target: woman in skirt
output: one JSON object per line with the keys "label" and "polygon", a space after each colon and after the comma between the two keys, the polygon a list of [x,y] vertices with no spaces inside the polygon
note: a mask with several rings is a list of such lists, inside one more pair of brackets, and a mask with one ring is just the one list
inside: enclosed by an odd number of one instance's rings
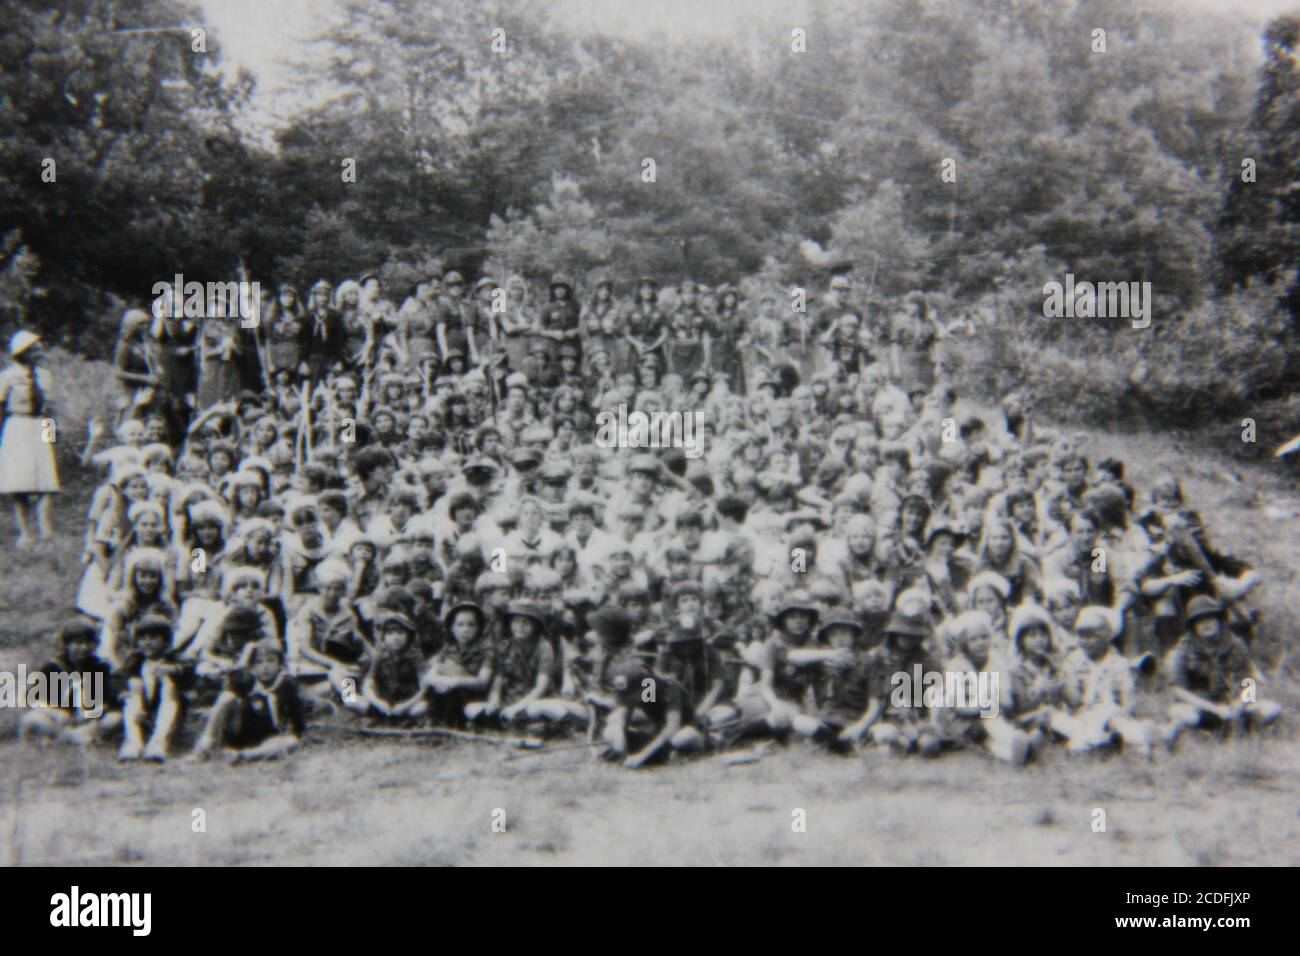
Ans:
{"label": "woman in skirt", "polygon": [[[34,498],[38,534],[43,541],[52,537],[49,515],[49,494],[59,490],[53,443],[53,424],[48,399],[50,379],[46,370],[36,368],[41,354],[40,337],[26,329],[14,334],[9,343],[9,350],[13,363],[0,374],[0,414],[4,422],[0,434],[0,494],[12,495],[19,529],[18,548],[30,545],[30,512]],[[47,441],[46,424],[50,429]]]}

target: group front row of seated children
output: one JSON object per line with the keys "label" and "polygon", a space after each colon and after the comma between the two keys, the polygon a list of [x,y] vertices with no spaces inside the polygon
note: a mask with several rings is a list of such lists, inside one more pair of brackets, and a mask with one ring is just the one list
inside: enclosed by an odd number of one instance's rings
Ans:
{"label": "group front row of seated children", "polygon": [[[587,731],[607,755],[633,768],[680,753],[714,750],[761,738],[805,738],[838,752],[869,745],[928,755],[974,746],[1016,766],[1053,740],[1074,754],[1122,744],[1149,757],[1158,743],[1171,747],[1188,728],[1263,727],[1280,717],[1280,705],[1260,699],[1259,679],[1246,644],[1229,626],[1222,603],[1199,595],[1187,606],[1187,630],[1158,669],[1164,688],[1150,695],[1155,708],[1139,706],[1139,684],[1151,661],[1125,658],[1118,647],[1124,618],[1112,608],[1086,605],[1067,617],[1026,602],[1005,619],[978,608],[978,586],[972,587],[968,609],[933,627],[921,601],[902,596],[874,635],[849,609],[823,605],[798,588],[779,601],[766,626],[741,636],[707,623],[699,584],[684,580],[668,594],[662,627],[646,627],[645,613],[608,603],[585,614],[584,627],[559,626],[545,608],[519,600],[454,603],[443,615],[440,646],[421,646],[415,622],[403,611],[375,608],[366,627],[344,594],[343,568],[322,567],[319,592],[294,615],[282,648],[273,617],[257,603],[234,603],[202,646],[175,644],[176,628],[167,616],[147,612],[116,637],[112,663],[99,655],[101,626],[79,618],[61,629],[61,649],[40,671],[81,692],[23,713],[19,738],[44,742],[57,738],[84,746],[120,734],[120,759],[162,761],[172,754],[189,711],[199,711],[202,726],[191,756],[239,761],[280,757],[299,747],[309,716],[362,719],[401,726],[512,728],[554,736]],[[939,697],[904,693],[916,674],[954,675]],[[992,701],[953,692],[962,679],[973,688],[982,674],[997,694]]]}

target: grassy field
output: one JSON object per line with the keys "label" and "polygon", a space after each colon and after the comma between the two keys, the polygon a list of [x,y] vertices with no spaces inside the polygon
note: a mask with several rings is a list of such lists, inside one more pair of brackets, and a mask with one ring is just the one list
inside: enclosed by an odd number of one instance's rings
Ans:
{"label": "grassy field", "polygon": [[[303,751],[280,764],[250,767],[214,765],[120,766],[109,751],[23,750],[14,741],[15,713],[0,711],[0,861],[9,864],[274,864],[791,864],[1294,865],[1300,862],[1300,745],[1291,716],[1265,738],[1218,741],[1194,737],[1150,764],[1130,754],[1070,758],[1058,750],[1017,771],[970,752],[931,762],[879,753],[837,759],[801,746],[776,751],[754,764],[730,767],[712,758],[632,773],[572,751],[510,759],[492,744],[365,741],[328,728],[311,732]],[[1269,692],[1295,710],[1300,587],[1292,560],[1300,543],[1300,498],[1280,472],[1232,463],[1215,450],[1160,435],[1089,434],[1092,451],[1124,458],[1140,487],[1161,470],[1178,474],[1219,542],[1254,562],[1266,579],[1256,597]],[[57,357],[60,460],[66,491],[55,510],[59,539],[31,553],[0,551],[0,668],[43,657],[54,627],[75,599],[88,484],[74,463],[90,414],[107,414],[107,368]],[[1092,830],[1096,808],[1106,810],[1106,832]],[[795,809],[806,814],[806,833],[791,829]],[[493,832],[493,815],[505,811],[505,832]],[[195,810],[202,810],[207,832],[194,832]],[[14,530],[6,515],[0,533],[10,541]]]}

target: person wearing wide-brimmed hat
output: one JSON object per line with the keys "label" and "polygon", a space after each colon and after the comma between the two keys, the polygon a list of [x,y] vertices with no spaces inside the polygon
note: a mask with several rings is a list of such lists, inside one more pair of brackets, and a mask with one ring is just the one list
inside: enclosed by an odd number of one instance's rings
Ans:
{"label": "person wearing wide-brimmed hat", "polygon": [[817,691],[818,717],[836,735],[862,716],[868,708],[871,672],[867,665],[867,649],[864,645],[865,631],[859,616],[846,608],[832,607],[819,620],[817,642],[832,652],[822,664],[822,681]]}
{"label": "person wearing wide-brimmed hat", "polygon": [[390,609],[378,614],[375,621],[375,646],[367,657],[364,675],[354,693],[343,693],[342,698],[344,706],[354,712],[382,721],[420,721],[428,714],[428,704],[424,682],[425,662],[418,648],[416,625],[405,612]]}
{"label": "person wearing wide-brimmed hat", "polygon": [[488,614],[480,604],[470,601],[459,601],[444,614],[444,625],[449,638],[430,661],[424,679],[430,693],[430,718],[435,723],[454,727],[464,725],[467,719],[481,711],[492,684],[497,663],[497,653],[491,638],[491,628]]}
{"label": "person wearing wide-brimmed hat", "polygon": [[837,652],[815,645],[816,624],[821,612],[805,591],[795,588],[778,601],[772,611],[773,632],[762,644],[750,646],[746,651],[746,661],[759,675],[755,684],[737,700],[742,712],[746,736],[764,732],[781,734],[791,731],[808,738],[823,732],[823,725],[813,713],[815,692],[822,677],[822,664]]}
{"label": "person wearing wide-brimmed hat", "polygon": [[12,364],[0,373],[0,416],[4,420],[0,430],[0,494],[13,496],[15,516],[19,531],[17,547],[27,547],[31,541],[31,498],[35,499],[36,532],[43,541],[53,536],[49,518],[50,494],[60,490],[54,451],[55,425],[49,396],[52,380],[47,371],[37,367],[43,352],[40,336],[23,329],[10,338],[8,349]]}
{"label": "person wearing wide-brimmed hat", "polygon": [[[927,756],[938,754],[946,738],[928,701],[913,699],[911,677],[918,666],[922,674],[940,671],[940,667],[926,651],[925,646],[933,631],[929,620],[923,616],[895,611],[884,625],[884,638],[881,643],[867,652],[863,664],[867,677],[867,705],[862,714],[839,732],[838,740],[845,743],[855,743],[867,737],[875,744],[906,752],[914,748]],[[906,685],[895,678],[899,673],[908,675],[909,681]]]}
{"label": "person wearing wide-brimmed hat", "polygon": [[560,696],[563,685],[563,659],[552,641],[543,609],[535,604],[513,600],[507,607],[504,619],[507,637],[499,655],[491,688],[483,711],[484,715],[498,714],[502,722],[508,724],[516,720],[540,720],[554,725],[567,720],[581,725],[588,719],[587,711],[581,703]]}
{"label": "person wearing wide-brimmed hat", "polygon": [[1259,699],[1260,675],[1244,639],[1229,630],[1224,604],[1218,598],[1202,594],[1192,598],[1186,609],[1187,633],[1169,654],[1165,665],[1174,702],[1169,709],[1169,721],[1164,730],[1166,741],[1171,747],[1183,730],[1196,727],[1216,727],[1238,723],[1249,728],[1259,728],[1272,723],[1281,716],[1282,708],[1278,703]]}
{"label": "person wearing wide-brimmed hat", "polygon": [[557,273],[552,276],[548,285],[548,301],[539,311],[535,332],[536,340],[548,345],[548,357],[554,357],[558,345],[567,344],[581,348],[582,334],[579,305],[576,300],[573,280],[567,274]]}

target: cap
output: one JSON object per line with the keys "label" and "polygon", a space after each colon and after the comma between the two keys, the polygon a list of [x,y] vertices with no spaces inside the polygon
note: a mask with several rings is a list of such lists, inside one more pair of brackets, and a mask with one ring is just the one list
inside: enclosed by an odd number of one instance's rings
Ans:
{"label": "cap", "polygon": [[389,611],[381,616],[378,623],[381,628],[385,627],[391,623],[396,623],[410,634],[414,634],[416,629],[409,617],[401,612],[393,611]]}
{"label": "cap", "polygon": [[896,634],[926,638],[929,634],[929,628],[925,619],[919,616],[911,615],[895,612],[890,617],[884,629],[885,634]]}
{"label": "cap", "polygon": [[1189,603],[1185,613],[1186,623],[1190,625],[1199,618],[1211,616],[1221,616],[1224,612],[1224,606],[1218,599],[1204,594],[1195,596]]}
{"label": "cap", "polygon": [[1078,632],[1100,630],[1106,634],[1108,641],[1114,642],[1120,635],[1123,629],[1123,620],[1119,612],[1115,609],[1096,605],[1090,605],[1081,609],[1075,621],[1074,630]]}
{"label": "cap", "polygon": [[525,618],[535,621],[539,630],[545,630],[546,623],[539,608],[530,602],[520,601],[510,601],[505,616],[507,620],[514,618]]}

